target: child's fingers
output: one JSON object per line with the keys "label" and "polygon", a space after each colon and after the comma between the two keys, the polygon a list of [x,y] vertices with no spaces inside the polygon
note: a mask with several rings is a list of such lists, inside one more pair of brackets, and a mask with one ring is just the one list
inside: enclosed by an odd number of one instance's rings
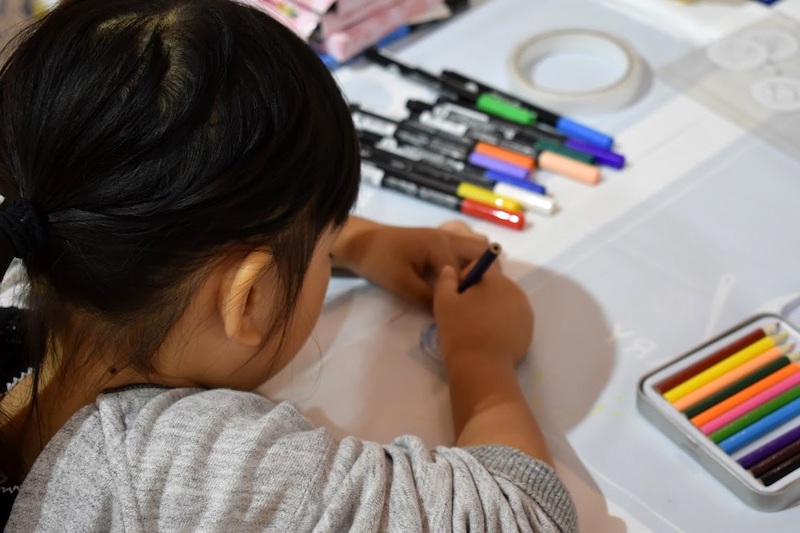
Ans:
{"label": "child's fingers", "polygon": [[413,302],[424,307],[430,308],[433,296],[433,290],[428,282],[416,275],[411,275],[406,277],[399,283],[403,286],[397,287],[397,292],[404,295]]}
{"label": "child's fingers", "polygon": [[469,225],[460,220],[452,220],[444,223],[439,226],[440,229],[447,231],[454,234],[464,236],[479,237],[483,237],[482,235],[477,233],[473,231]]}
{"label": "child's fingers", "polygon": [[463,237],[455,236],[450,241],[448,246],[442,246],[431,251],[428,260],[433,272],[439,272],[444,266],[449,265],[460,269],[465,263],[474,262],[485,251],[487,244],[481,239],[470,237]]}
{"label": "child's fingers", "polygon": [[453,239],[452,245],[453,253],[457,259],[457,265],[462,265],[467,262],[473,262],[485,252],[489,245],[489,240],[482,236],[458,236]]}
{"label": "child's fingers", "polygon": [[445,295],[451,295],[457,292],[458,280],[458,276],[455,269],[450,265],[445,265],[440,271],[436,281],[434,298]]}

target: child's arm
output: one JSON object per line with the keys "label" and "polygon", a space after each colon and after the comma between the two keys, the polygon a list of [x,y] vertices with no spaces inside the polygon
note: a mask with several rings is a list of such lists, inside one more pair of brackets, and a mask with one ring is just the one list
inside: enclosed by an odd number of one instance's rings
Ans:
{"label": "child's arm", "polygon": [[433,281],[443,266],[450,265],[459,268],[480,256],[489,242],[482,236],[471,231],[464,223],[449,223],[447,229],[433,228],[402,227],[382,224],[352,215],[340,231],[331,252],[333,267],[348,270],[391,292],[420,305],[430,308],[433,292]]}
{"label": "child's arm", "polygon": [[500,272],[499,266],[495,263],[479,282],[459,295],[456,290],[458,282],[456,272],[449,268],[443,269],[437,282],[434,308],[442,350],[447,368],[454,423],[458,446],[470,446],[492,444],[511,446],[548,463],[552,462],[537,423],[518,384],[514,368],[527,352],[532,339],[534,316],[526,296],[518,286]]}
{"label": "child's arm", "polygon": [[552,460],[538,426],[519,387],[513,368],[503,367],[496,365],[482,365],[474,357],[466,356],[448,366],[448,372],[453,419],[457,440],[456,445],[462,447],[494,444],[511,446],[531,456],[552,464]]}
{"label": "child's arm", "polygon": [[[455,295],[455,272],[440,277],[438,300],[448,302],[440,304],[437,318],[442,338],[442,329],[454,331],[455,338],[446,350],[455,353],[446,357],[454,422],[459,445],[506,444],[549,462],[549,457],[540,432],[517,382],[513,367],[527,352],[532,333],[533,316],[524,294],[494,266],[481,284],[484,288],[473,287],[461,295]],[[352,215],[341,231],[332,250],[334,267],[349,269],[382,287],[423,305],[429,304],[433,292],[430,281],[447,265],[463,268],[486,249],[487,240],[463,224],[448,224],[447,229],[411,228],[384,225]],[[497,345],[497,337],[514,343],[508,347]],[[452,274],[449,283],[444,279]],[[509,352],[497,355],[497,351]]]}

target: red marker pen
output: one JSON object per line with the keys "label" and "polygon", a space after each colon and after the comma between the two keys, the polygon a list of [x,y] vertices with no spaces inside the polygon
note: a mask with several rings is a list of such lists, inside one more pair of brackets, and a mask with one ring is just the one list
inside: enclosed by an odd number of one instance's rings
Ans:
{"label": "red marker pen", "polygon": [[519,230],[523,229],[525,224],[525,218],[523,213],[506,211],[497,207],[472,200],[466,199],[416,183],[381,169],[367,162],[361,162],[361,180],[374,186],[385,188],[472,216],[514,229]]}

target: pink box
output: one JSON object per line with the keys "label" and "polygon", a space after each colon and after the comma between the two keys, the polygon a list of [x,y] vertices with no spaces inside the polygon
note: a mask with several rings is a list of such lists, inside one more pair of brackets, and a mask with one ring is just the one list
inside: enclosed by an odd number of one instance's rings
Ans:
{"label": "pink box", "polygon": [[319,25],[321,16],[296,2],[292,0],[236,0],[241,3],[249,5],[266,12],[291,29],[301,37],[306,40],[311,36],[314,31]]}
{"label": "pink box", "polygon": [[442,4],[443,0],[401,0],[389,7],[376,11],[368,18],[348,28],[325,37],[322,42],[325,51],[338,61],[345,61],[353,57],[411,19],[418,16],[436,6]]}
{"label": "pink box", "polygon": [[296,1],[315,12],[321,14],[332,12],[343,14],[361,10],[376,0],[298,0]]}
{"label": "pink box", "polygon": [[322,37],[326,37],[334,33],[354,25],[362,20],[370,17],[376,12],[389,7],[400,2],[402,0],[372,0],[361,9],[344,12],[330,11],[322,16],[320,25]]}

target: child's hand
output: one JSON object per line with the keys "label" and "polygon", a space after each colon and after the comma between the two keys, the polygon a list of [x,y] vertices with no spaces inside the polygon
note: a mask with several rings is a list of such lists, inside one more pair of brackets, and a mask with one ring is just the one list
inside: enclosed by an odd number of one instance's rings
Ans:
{"label": "child's hand", "polygon": [[495,261],[480,281],[458,295],[457,288],[460,276],[450,267],[443,268],[435,285],[434,309],[440,345],[447,371],[452,417],[457,446],[505,445],[516,448],[532,456],[552,464],[546,443],[519,384],[514,367],[526,354],[532,339],[534,323],[534,315],[525,293],[510,279],[501,273],[499,262]]}
{"label": "child's hand", "polygon": [[[460,294],[456,293],[460,277],[453,268],[443,268],[436,283],[433,310],[437,326],[440,345],[445,362],[450,366],[464,361],[468,364],[492,362],[505,363],[513,367],[524,357],[532,340],[534,321],[534,315],[526,295],[513,281],[502,274],[499,264],[495,262],[487,271],[481,280]],[[470,268],[465,268],[461,274],[462,278]]]}
{"label": "child's hand", "polygon": [[488,246],[487,238],[473,232],[463,223],[448,223],[441,228],[412,228],[384,225],[352,216],[334,245],[332,252],[335,266],[346,268],[379,286],[415,303],[430,308],[433,296],[433,282],[442,268],[447,265],[460,268],[478,258]]}

